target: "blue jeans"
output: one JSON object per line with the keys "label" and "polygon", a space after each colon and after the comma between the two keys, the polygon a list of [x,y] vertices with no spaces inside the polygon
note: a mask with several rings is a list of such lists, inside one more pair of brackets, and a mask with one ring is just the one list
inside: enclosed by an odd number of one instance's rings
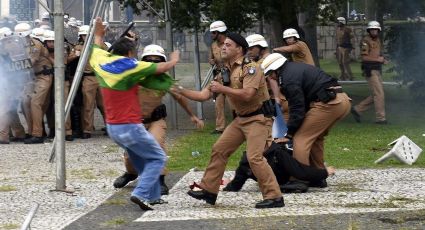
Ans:
{"label": "blue jeans", "polygon": [[116,143],[127,151],[131,161],[137,172],[139,177],[137,185],[131,195],[145,201],[153,201],[159,199],[161,196],[159,177],[166,161],[166,154],[154,138],[145,128],[143,124],[107,124],[107,130],[109,135]]}

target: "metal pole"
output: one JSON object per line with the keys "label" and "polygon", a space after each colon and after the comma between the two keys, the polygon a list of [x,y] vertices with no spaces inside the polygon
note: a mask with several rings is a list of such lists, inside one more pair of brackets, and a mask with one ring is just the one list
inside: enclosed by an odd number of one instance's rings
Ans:
{"label": "metal pole", "polygon": [[56,177],[56,189],[58,190],[67,188],[65,182],[66,178],[65,155],[65,133],[64,126],[65,122],[64,111],[64,75],[65,71],[64,58],[64,23],[63,0],[55,0],[54,5],[54,29],[55,33],[54,54],[54,71],[55,105],[54,103],[55,111],[55,137],[56,141],[54,146],[55,150],[58,154],[56,161],[57,172]]}
{"label": "metal pole", "polygon": [[[199,49],[198,32],[196,28],[193,35],[194,54],[194,58],[195,76],[195,84],[196,90],[200,91],[201,89],[201,85],[200,68],[199,53]],[[197,102],[197,116],[201,118],[203,118],[203,109],[202,105],[204,105],[200,102]]]}
{"label": "metal pole", "polygon": [[201,85],[201,89],[204,89],[209,83],[212,80],[213,76],[213,70],[215,69],[216,65],[215,65],[211,67],[210,68],[207,73],[205,78]]}
{"label": "metal pole", "polygon": [[[83,69],[84,69],[88,59],[90,52],[89,47],[93,40],[94,34],[94,30],[93,28],[94,24],[93,19],[101,15],[101,9],[104,9],[103,4],[105,4],[105,0],[98,0],[95,6],[92,18],[90,21],[90,28],[89,35],[86,39],[83,49],[82,55],[80,57],[74,77],[65,106],[65,120],[69,116],[70,108],[73,101],[76,95],[78,88],[82,78],[83,73]],[[52,163],[55,156],[55,150],[56,149],[52,148],[49,160]],[[53,141],[53,147],[56,141],[56,136]]]}
{"label": "metal pole", "polygon": [[347,0],[347,9],[346,20],[348,23],[349,18],[350,8],[349,0]]}
{"label": "metal pole", "polygon": [[49,6],[47,6],[40,0],[38,0],[39,5],[41,5],[50,15],[52,13],[48,7]]}
{"label": "metal pole", "polygon": [[[164,0],[165,19],[166,25],[166,31],[167,49],[168,53],[173,51],[173,40],[172,33],[171,18],[170,5],[170,1],[168,0]],[[173,129],[177,129],[177,113],[176,102],[173,100],[169,100],[169,104],[167,105],[170,110],[170,113],[167,119],[168,120],[170,121],[170,128]],[[173,67],[169,72],[173,79],[175,79],[175,70]]]}
{"label": "metal pole", "polygon": [[39,204],[37,203],[34,205],[33,206],[30,211],[27,215],[24,222],[21,227],[20,229],[22,230],[26,230],[30,228],[30,226],[31,222],[39,207]]}

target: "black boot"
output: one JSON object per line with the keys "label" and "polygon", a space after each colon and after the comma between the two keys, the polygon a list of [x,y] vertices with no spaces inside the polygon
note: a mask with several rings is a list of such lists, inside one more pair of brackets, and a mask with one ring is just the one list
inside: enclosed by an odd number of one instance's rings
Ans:
{"label": "black boot", "polygon": [[165,175],[160,175],[160,179],[161,191],[161,195],[168,195],[169,193],[169,189],[167,185],[165,183]]}
{"label": "black boot", "polygon": [[324,180],[312,181],[309,182],[309,187],[311,187],[324,188],[328,186],[327,183],[326,179],[322,179]]}
{"label": "black boot", "polygon": [[266,199],[260,202],[256,203],[255,208],[259,209],[270,208],[274,208],[283,207],[285,206],[283,197],[279,197],[281,198],[273,199]]}
{"label": "black boot", "polygon": [[39,144],[44,143],[44,137],[34,137],[34,136],[28,139],[25,139],[24,143],[27,144]]}
{"label": "black boot", "polygon": [[283,193],[303,193],[307,192],[309,187],[307,183],[303,181],[297,180],[293,180],[283,185],[280,185],[280,188]]}
{"label": "black boot", "polygon": [[243,153],[237,169],[236,169],[234,178],[231,182],[227,184],[225,188],[223,188],[223,191],[235,192],[240,191],[246,181],[250,178],[256,180],[256,179],[251,170],[249,164],[246,154],[245,150]]}
{"label": "black boot", "polygon": [[115,180],[113,184],[114,187],[117,188],[121,188],[127,185],[129,182],[134,180],[137,179],[138,175],[131,174],[127,172],[124,173],[124,174],[117,178]]}
{"label": "black boot", "polygon": [[199,191],[195,191],[191,190],[188,191],[187,194],[192,197],[199,200],[205,200],[208,204],[215,205],[216,200],[217,198],[217,194],[211,193],[203,189],[204,190]]}
{"label": "black boot", "polygon": [[81,118],[81,110],[77,107],[72,105],[70,113],[72,129],[74,138],[81,138],[83,133],[82,131]]}
{"label": "black boot", "polygon": [[239,166],[235,172],[235,176],[234,179],[223,188],[223,191],[236,192],[240,191],[244,184],[247,180],[248,178],[245,171],[240,167]]}

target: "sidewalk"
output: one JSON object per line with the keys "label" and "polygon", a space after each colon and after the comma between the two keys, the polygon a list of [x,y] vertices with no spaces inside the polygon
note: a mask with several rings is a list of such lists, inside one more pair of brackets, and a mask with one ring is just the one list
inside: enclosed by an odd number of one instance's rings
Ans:
{"label": "sidewalk", "polygon": [[[129,195],[132,189],[131,185],[122,189],[113,189],[112,181],[123,172],[122,154],[118,147],[107,137],[97,130],[90,139],[67,142],[66,168],[67,172],[67,187],[75,193],[53,192],[55,185],[56,165],[48,163],[51,143],[36,145],[13,144],[0,146],[0,229],[19,229],[31,207],[36,201],[40,206],[31,225],[31,229],[153,229],[336,229],[425,229],[425,169],[417,169],[413,168],[376,170],[369,169],[349,170],[338,170],[335,176],[328,179],[329,187],[324,189],[313,189],[307,194],[284,194],[286,207],[276,209],[258,210],[252,207],[262,197],[255,182],[250,180],[239,193],[220,192],[216,206],[211,206],[189,197],[186,193],[191,182],[200,180],[203,172],[173,172],[165,179],[171,190],[169,195],[164,197],[168,204],[156,206],[154,211],[142,212],[136,205],[129,201]],[[169,131],[167,144],[172,144],[176,138],[191,130]],[[179,127],[193,127],[180,109],[178,115]],[[208,102],[204,108],[206,119],[212,120],[214,111],[212,102]],[[103,126],[98,116],[96,126],[98,130]],[[230,179],[234,172],[226,172],[225,177]]]}

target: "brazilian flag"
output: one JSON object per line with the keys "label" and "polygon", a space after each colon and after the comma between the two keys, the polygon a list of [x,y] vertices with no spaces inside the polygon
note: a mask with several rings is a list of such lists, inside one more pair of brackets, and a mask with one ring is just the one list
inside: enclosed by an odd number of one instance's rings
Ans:
{"label": "brazilian flag", "polygon": [[90,60],[89,62],[95,73],[101,87],[117,90],[127,90],[136,84],[139,84],[146,88],[162,91],[168,91],[175,81],[169,75],[165,73],[158,75],[155,74],[157,64],[148,62],[138,61],[134,58],[130,58],[112,54],[102,49],[98,45],[93,45]]}

